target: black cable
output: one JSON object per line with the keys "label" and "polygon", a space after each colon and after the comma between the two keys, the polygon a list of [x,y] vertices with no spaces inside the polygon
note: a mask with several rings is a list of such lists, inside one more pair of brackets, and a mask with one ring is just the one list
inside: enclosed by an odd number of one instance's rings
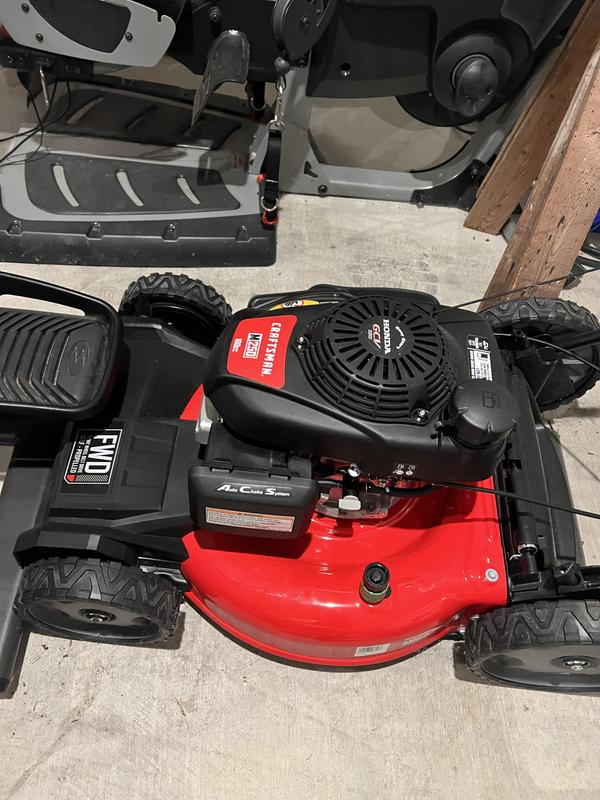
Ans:
{"label": "black cable", "polygon": [[[39,125],[35,128],[30,130],[19,143],[0,159],[0,165],[4,164],[4,167],[14,166],[47,157],[48,153],[44,153],[37,159],[33,159],[42,147],[47,127],[56,124],[61,120],[69,113],[72,102],[72,95],[70,82],[66,80],[67,92],[67,104],[64,110],[54,120],[48,121],[48,119],[52,110],[57,89],[58,83],[54,83],[49,103],[49,107],[43,117],[40,116],[34,101],[33,104],[34,110],[39,121]],[[39,132],[41,133],[40,140],[35,150],[21,159],[12,160],[7,163],[3,163],[29,139]]]}
{"label": "black cable", "polygon": [[[405,489],[369,487],[369,491],[376,493],[402,497],[417,497],[427,494],[440,488],[459,489],[476,493],[484,493],[529,503],[551,509],[600,520],[600,514],[568,506],[561,505],[538,500],[502,490],[486,488],[457,482],[435,482],[413,489]],[[335,481],[319,481],[319,486],[333,486],[342,488],[342,484]]]}
{"label": "black cable", "polygon": [[600,366],[597,365],[583,358],[573,351],[561,347],[555,344],[535,337],[527,336],[529,340],[549,347],[561,352],[586,365],[595,370],[600,372]]}
{"label": "black cable", "polygon": [[20,143],[11,150],[4,156],[0,158],[0,165],[6,167],[23,163],[23,159],[17,159],[13,161],[7,161],[7,159],[17,151],[24,144],[36,134],[41,133],[40,141],[33,153],[27,155],[32,155],[38,152],[42,145],[43,142],[44,128],[38,128],[30,133],[22,139]]}
{"label": "black cable", "polygon": [[[569,350],[553,343],[542,339],[525,334],[527,340],[549,347],[561,352],[578,361],[600,372],[600,366],[581,357],[575,351]],[[494,336],[501,337],[513,337],[513,334],[501,332],[495,332]],[[591,346],[589,345],[581,345],[584,346]]]}
{"label": "black cable", "polygon": [[395,497],[417,497],[425,495],[437,490],[437,486],[433,484],[427,484],[427,485],[410,489],[390,487],[383,489],[385,493]]}
{"label": "black cable", "polygon": [[442,307],[438,313],[453,309],[458,309],[488,300],[504,298],[508,296],[555,283],[566,280],[571,276],[571,271],[568,274],[549,280],[520,287],[514,290],[503,291],[503,292],[493,295],[485,296],[463,303],[451,306]]}
{"label": "black cable", "polygon": [[[417,497],[425,495],[437,490],[438,486],[431,484],[427,485],[413,488],[378,487],[371,484],[368,488],[369,492],[377,494],[387,494],[396,497]],[[345,488],[342,482],[330,480],[318,481],[319,486],[325,488]]]}
{"label": "black cable", "polygon": [[[41,132],[43,140],[44,130],[44,126],[52,110],[54,99],[56,92],[57,85],[55,82],[53,89],[48,108],[42,118],[40,116],[34,101],[33,105],[38,121],[38,125],[26,132],[18,143],[2,157],[0,157],[0,165],[5,163],[8,158],[18,150],[31,138],[39,132]],[[41,147],[42,142],[40,142],[39,147]]]}
{"label": "black cable", "polygon": [[37,132],[39,129],[39,124],[25,131],[18,132],[9,136],[4,137],[0,139],[0,144],[28,135],[28,134]]}
{"label": "black cable", "polygon": [[[564,281],[571,277],[572,271],[567,274],[553,279],[541,282],[535,283],[512,290],[504,291],[500,293],[483,297],[463,303],[451,306],[447,306],[441,309],[440,312],[452,309],[457,309],[480,303],[486,300],[491,300],[504,298],[510,295],[516,294],[562,281]],[[596,260],[588,259],[582,256],[578,256],[574,264],[579,263],[590,268],[586,271],[593,271],[600,270],[600,263]],[[600,251],[588,249],[584,245],[583,252],[594,255],[597,253],[600,255]]]}
{"label": "black cable", "polygon": [[15,133],[9,136],[0,139],[0,144],[25,136],[31,133],[34,133],[40,130],[40,126],[43,126],[43,122],[36,105],[34,98],[29,89],[27,91],[29,103],[33,108],[38,121],[37,125],[27,130]]}
{"label": "black cable", "polygon": [[518,500],[551,509],[600,520],[600,514],[576,508],[533,499],[512,492],[475,486],[468,484],[453,482],[436,482],[435,485],[439,487],[469,491],[477,493],[491,494],[509,499]]}

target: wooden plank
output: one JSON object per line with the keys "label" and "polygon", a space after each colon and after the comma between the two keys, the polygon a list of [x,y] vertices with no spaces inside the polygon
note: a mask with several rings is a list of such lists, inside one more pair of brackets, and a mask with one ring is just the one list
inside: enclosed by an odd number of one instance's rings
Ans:
{"label": "wooden plank", "polygon": [[[558,296],[577,255],[600,205],[600,47],[590,61],[544,164],[519,223],[490,283],[481,309],[498,302],[497,295],[506,291],[508,297],[527,296]],[[548,284],[516,294],[511,291],[531,284]],[[547,285],[561,276],[561,281]]]}
{"label": "wooden plank", "polygon": [[498,234],[512,213],[536,179],[583,73],[598,43],[600,35],[600,0],[587,0],[561,46],[554,55],[552,63],[537,93],[530,101],[502,148],[496,160],[481,186],[476,200],[464,223],[466,227],[492,234]]}

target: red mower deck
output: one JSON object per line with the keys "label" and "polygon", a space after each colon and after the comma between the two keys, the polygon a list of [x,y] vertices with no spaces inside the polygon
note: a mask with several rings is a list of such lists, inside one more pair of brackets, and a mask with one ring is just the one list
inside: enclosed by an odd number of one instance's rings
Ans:
{"label": "red mower deck", "polygon": [[[249,645],[284,659],[333,666],[372,665],[403,657],[463,627],[474,614],[505,605],[507,597],[506,577],[495,496],[442,489],[434,495],[399,502],[395,516],[376,525],[315,516],[307,535],[297,540],[254,539],[203,531],[192,532],[183,540],[190,558],[182,564],[182,572],[193,587],[186,595],[190,602],[226,631]],[[376,560],[387,564],[391,574],[391,595],[378,605],[369,605],[358,596],[363,567]],[[491,479],[480,485],[493,486]]]}

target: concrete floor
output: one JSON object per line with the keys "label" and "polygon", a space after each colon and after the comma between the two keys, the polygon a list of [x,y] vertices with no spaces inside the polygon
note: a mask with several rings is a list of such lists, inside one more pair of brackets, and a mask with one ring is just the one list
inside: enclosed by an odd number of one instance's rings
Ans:
{"label": "concrete floor", "polygon": [[[91,645],[32,635],[19,688],[12,700],[0,702],[0,750],[3,754],[0,788],[1,800],[173,799],[183,797],[199,800],[367,800],[374,797],[388,800],[562,800],[568,793],[582,800],[600,799],[600,697],[564,696],[488,686],[470,680],[457,645],[445,641],[413,658],[390,667],[360,672],[327,672],[284,666],[252,653],[222,635],[190,608],[185,609],[182,634],[171,649],[144,649]],[[435,292],[446,304],[480,297],[503,250],[503,241],[462,229],[463,216],[459,211],[350,200],[286,197],[283,208],[277,265],[272,268],[187,271],[224,291],[235,308],[244,305],[253,292],[304,287],[314,282],[399,286]],[[600,422],[600,389],[557,414],[554,422],[563,439],[575,504],[600,512],[598,437]],[[101,296],[115,304],[138,270],[7,265],[7,270],[46,279]],[[567,296],[600,312],[597,278],[593,276]],[[588,519],[580,522],[589,561],[600,560],[600,527]]]}

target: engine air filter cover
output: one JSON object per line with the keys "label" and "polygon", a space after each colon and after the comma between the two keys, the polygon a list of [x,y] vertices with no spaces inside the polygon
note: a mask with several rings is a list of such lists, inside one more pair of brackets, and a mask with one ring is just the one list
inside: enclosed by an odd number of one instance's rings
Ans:
{"label": "engine air filter cover", "polygon": [[303,366],[312,385],[327,400],[360,418],[388,422],[415,422],[415,411],[422,408],[431,413],[448,399],[456,383],[455,358],[444,333],[433,317],[414,304],[393,296],[369,295],[347,301],[339,306],[330,314],[312,322],[306,330],[307,345],[302,352]]}

